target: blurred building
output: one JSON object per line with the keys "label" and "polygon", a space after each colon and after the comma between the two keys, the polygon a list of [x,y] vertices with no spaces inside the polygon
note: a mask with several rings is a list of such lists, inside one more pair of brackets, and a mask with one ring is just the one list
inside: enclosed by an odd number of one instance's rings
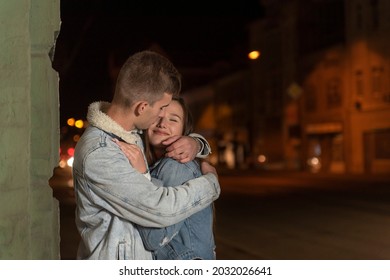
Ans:
{"label": "blurred building", "polygon": [[220,165],[225,165],[229,168],[250,167],[284,170],[302,170],[314,172],[345,173],[390,173],[390,36],[390,2],[385,0],[290,0],[262,1],[267,13],[262,19],[252,23],[250,29],[250,48],[261,52],[260,58],[251,63],[249,72],[242,70],[219,79],[208,86],[185,94],[197,114],[199,131],[209,137],[214,147],[213,160]]}
{"label": "blurred building", "polygon": [[255,153],[263,155],[266,160],[263,164],[265,168],[298,170],[346,172],[346,164],[344,128],[346,127],[347,94],[342,88],[346,67],[344,2],[340,0],[314,1],[263,1],[267,11],[264,19],[253,24],[251,30],[251,47],[261,51],[261,58],[253,63],[253,117],[256,121],[253,128],[256,132],[253,139]]}
{"label": "blurred building", "polygon": [[212,149],[211,161],[221,167],[225,167],[231,169],[240,169],[247,168],[250,163],[249,145],[251,138],[251,127],[252,117],[250,113],[251,101],[251,92],[252,86],[251,71],[245,70],[238,70],[226,75],[203,87],[196,88],[186,92],[182,95],[190,106],[196,121],[196,132],[200,133],[208,139]]}

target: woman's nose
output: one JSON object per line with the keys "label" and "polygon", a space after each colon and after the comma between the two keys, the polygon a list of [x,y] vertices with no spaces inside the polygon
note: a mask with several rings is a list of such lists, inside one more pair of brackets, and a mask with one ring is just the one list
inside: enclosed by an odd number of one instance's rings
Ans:
{"label": "woman's nose", "polygon": [[165,128],[165,123],[164,118],[161,118],[158,122],[156,126],[160,128]]}

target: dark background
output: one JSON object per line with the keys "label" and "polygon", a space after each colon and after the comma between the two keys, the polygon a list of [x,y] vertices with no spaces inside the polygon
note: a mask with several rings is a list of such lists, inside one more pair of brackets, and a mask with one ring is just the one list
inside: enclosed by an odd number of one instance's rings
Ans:
{"label": "dark background", "polygon": [[[202,70],[212,67],[224,67],[231,70],[246,66],[246,56],[249,50],[248,41],[248,24],[264,15],[264,11],[259,1],[185,1],[147,1],[61,0],[61,28],[56,45],[53,67],[59,72],[60,82],[60,114],[62,127],[69,117],[85,118],[87,107],[92,101],[103,100],[110,101],[112,96],[113,76],[128,55],[147,48],[151,48],[160,51],[170,59],[183,75],[183,91],[209,82],[212,77],[199,75]],[[198,73],[195,78],[190,75]]]}

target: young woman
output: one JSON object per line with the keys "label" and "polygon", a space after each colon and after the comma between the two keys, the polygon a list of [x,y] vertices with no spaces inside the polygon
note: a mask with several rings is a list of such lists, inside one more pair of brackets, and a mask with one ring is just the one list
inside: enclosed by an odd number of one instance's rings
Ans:
{"label": "young woman", "polygon": [[[183,259],[187,260],[192,259],[215,259],[215,243],[213,233],[213,205],[210,206],[194,214],[180,223],[164,228],[150,228],[138,226],[145,248],[153,252],[154,259]],[[174,97],[169,105],[166,109],[166,114],[148,129],[147,134],[146,156],[150,165],[150,174],[154,180],[159,180],[164,187],[179,185],[202,175],[199,163],[196,159],[186,163],[181,163],[171,158],[164,156],[166,147],[161,143],[167,138],[173,136],[187,135],[192,132],[193,127],[191,114],[183,99]],[[118,143],[129,159],[130,163],[139,171],[143,173],[146,169],[143,157],[139,156],[135,156],[135,153],[128,150],[126,144]]]}

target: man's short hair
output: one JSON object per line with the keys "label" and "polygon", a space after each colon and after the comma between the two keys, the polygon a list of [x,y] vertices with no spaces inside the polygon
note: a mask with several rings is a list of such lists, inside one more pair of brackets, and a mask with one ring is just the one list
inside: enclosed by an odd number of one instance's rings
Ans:
{"label": "man's short hair", "polygon": [[137,101],[144,100],[148,102],[152,105],[156,101],[161,99],[164,93],[172,94],[174,96],[178,96],[181,89],[181,75],[170,61],[170,60],[160,54],[152,51],[146,50],[134,54],[128,58],[120,70],[117,80],[113,101],[116,105],[128,107]]}

